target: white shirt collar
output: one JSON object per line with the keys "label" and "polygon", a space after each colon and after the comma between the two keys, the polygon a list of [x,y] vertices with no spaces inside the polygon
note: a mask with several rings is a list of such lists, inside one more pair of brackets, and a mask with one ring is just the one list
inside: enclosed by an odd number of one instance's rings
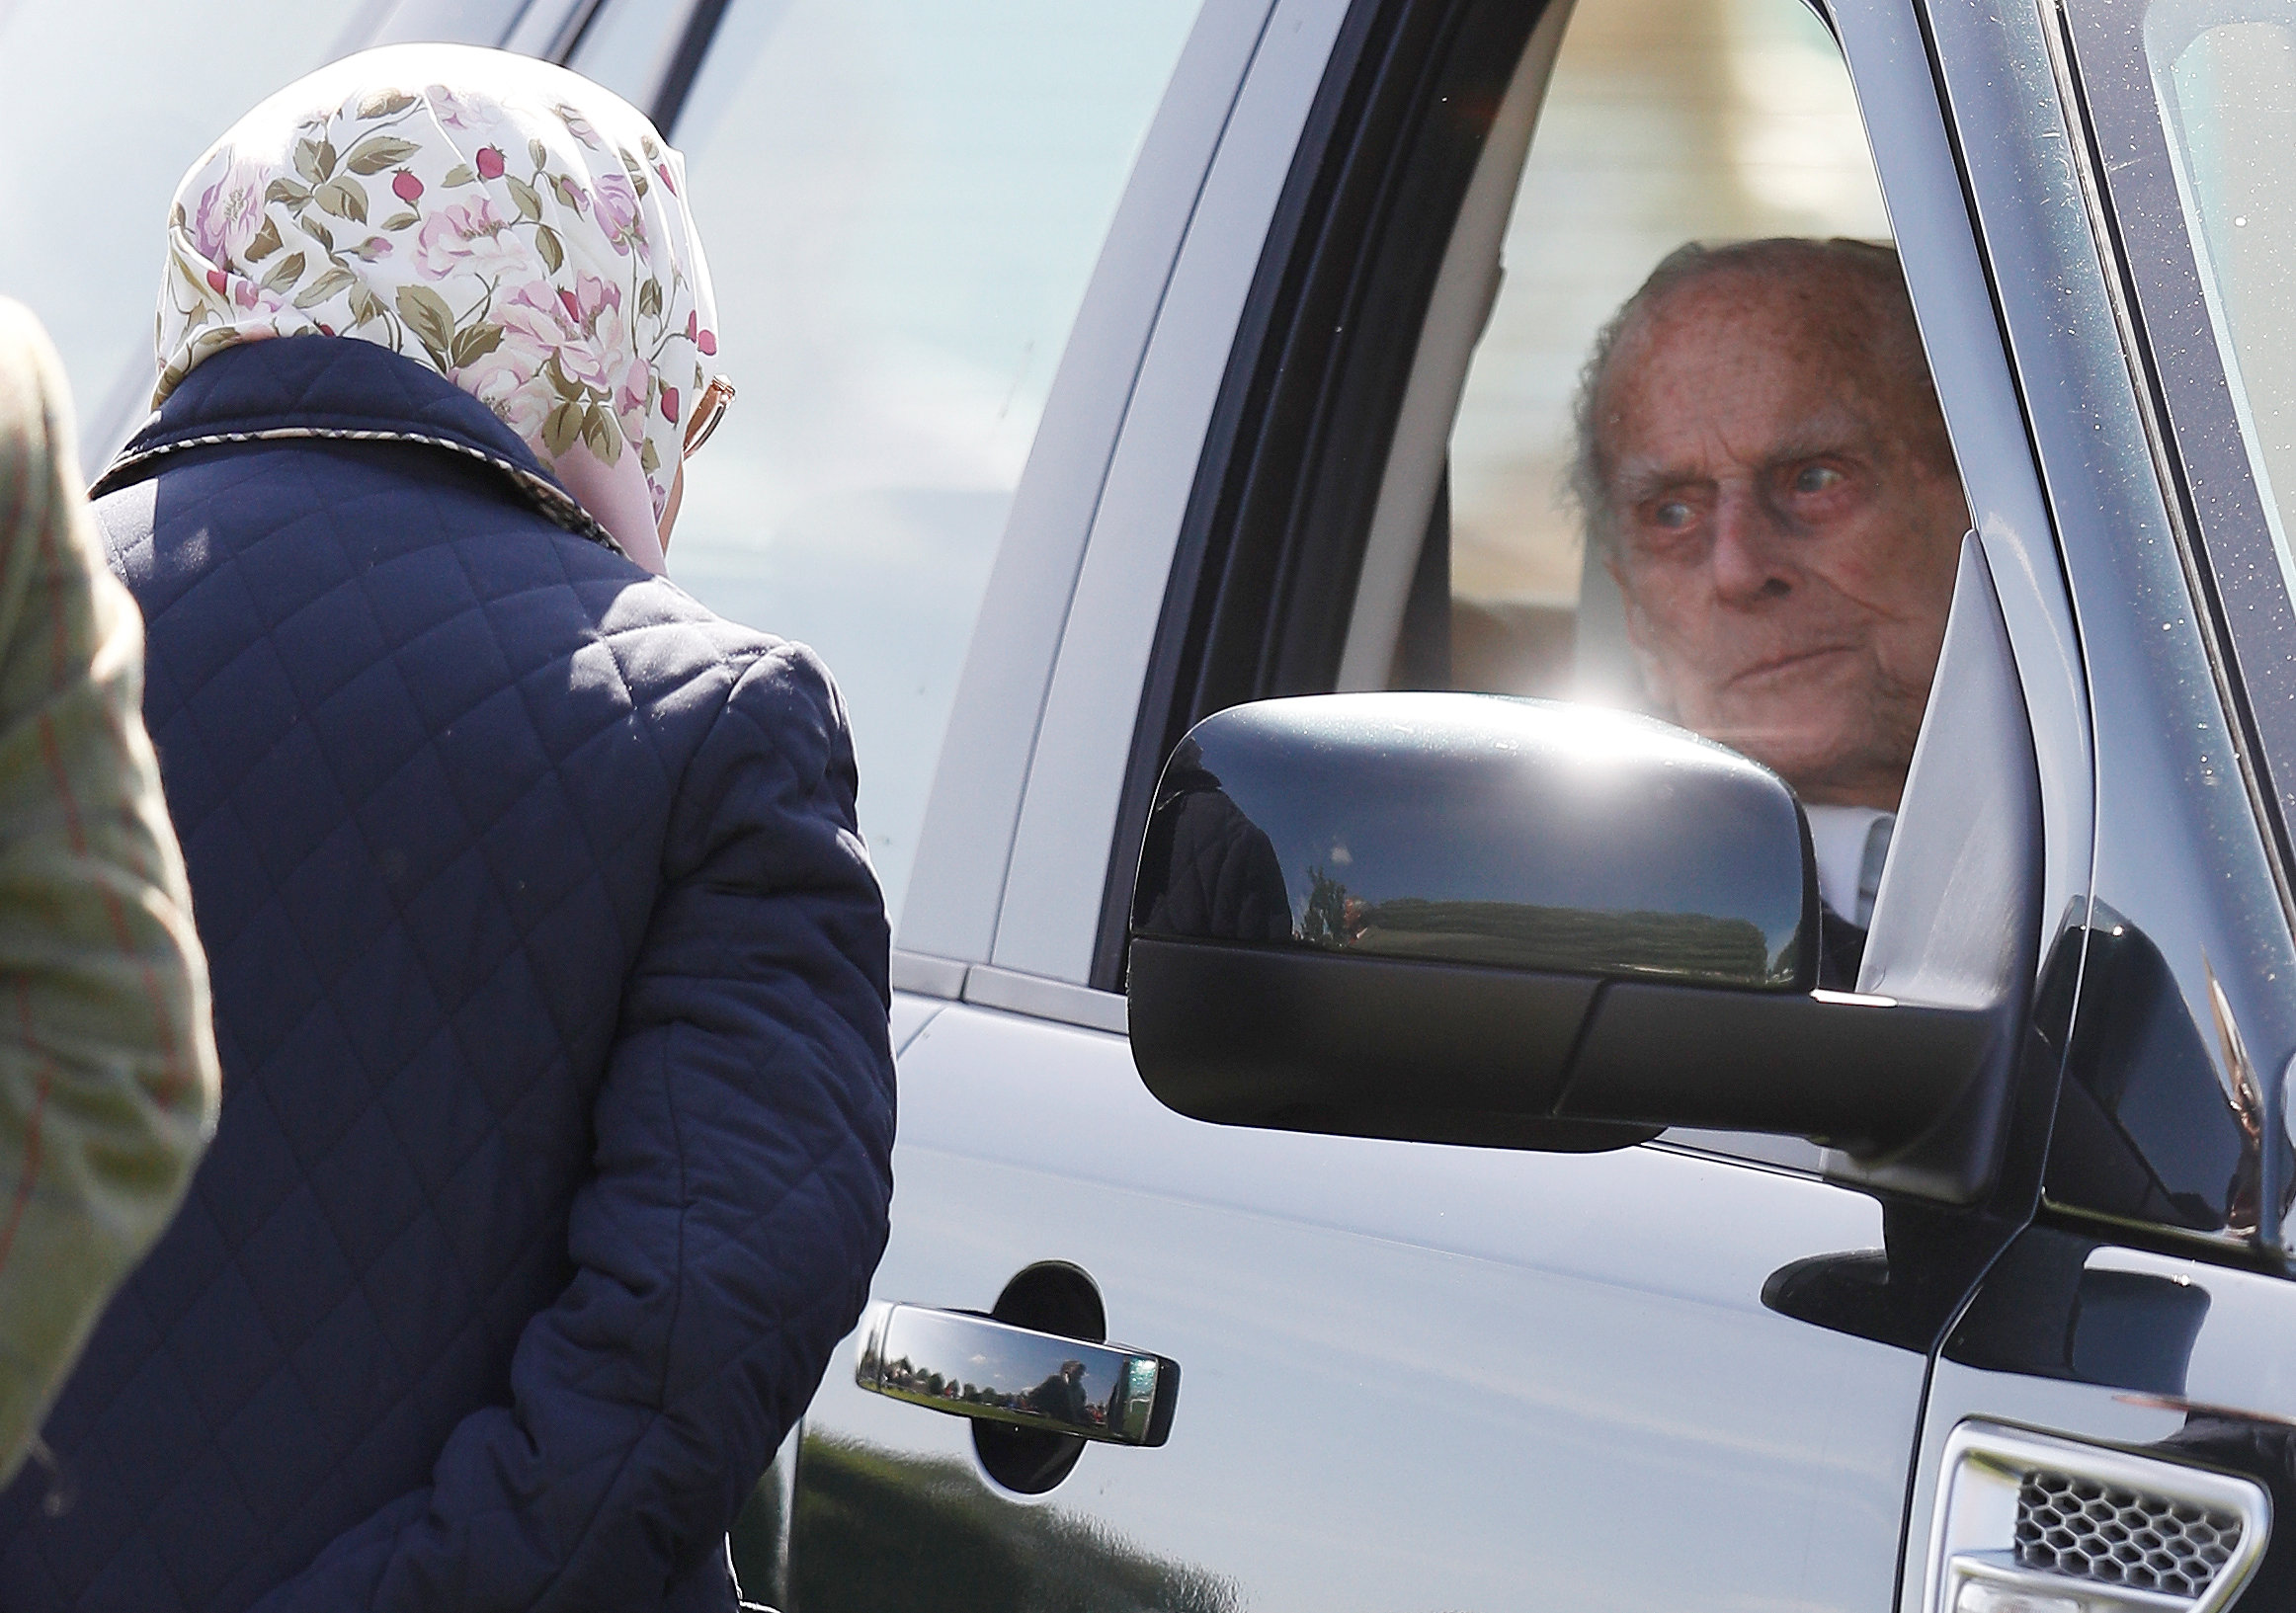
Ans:
{"label": "white shirt collar", "polygon": [[[1823,903],[1840,917],[1862,927],[1870,921],[1873,893],[1878,886],[1881,859],[1894,826],[1894,813],[1860,806],[1811,805],[1804,808],[1809,823]],[[1870,846],[1879,824],[1880,846],[1868,862]]]}

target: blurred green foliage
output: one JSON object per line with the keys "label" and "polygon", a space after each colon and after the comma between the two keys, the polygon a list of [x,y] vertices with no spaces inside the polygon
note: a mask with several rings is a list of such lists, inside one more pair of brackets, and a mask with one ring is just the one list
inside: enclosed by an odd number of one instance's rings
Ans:
{"label": "blurred green foliage", "polygon": [[[792,1576],[785,1613],[1237,1613],[1235,1588],[1205,1572],[1155,1558],[1127,1545],[1099,1523],[1046,1504],[1020,1504],[994,1492],[965,1462],[912,1459],[861,1444],[809,1435],[803,1442],[790,1553]],[[770,1476],[744,1516],[751,1538],[737,1528],[736,1561],[758,1566],[741,1576],[746,1595],[771,1600],[762,1548],[770,1552],[779,1492]]]}

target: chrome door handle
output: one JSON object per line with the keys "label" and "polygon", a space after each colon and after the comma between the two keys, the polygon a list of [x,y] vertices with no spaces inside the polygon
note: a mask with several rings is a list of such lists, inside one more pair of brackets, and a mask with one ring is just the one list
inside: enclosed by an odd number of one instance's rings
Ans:
{"label": "chrome door handle", "polygon": [[974,1314],[883,1302],[871,1305],[862,1318],[856,1380],[861,1389],[948,1413],[1102,1442],[1150,1447],[1166,1443],[1177,1399],[1180,1367],[1168,1358],[1113,1343],[1096,1343],[1032,1331]]}

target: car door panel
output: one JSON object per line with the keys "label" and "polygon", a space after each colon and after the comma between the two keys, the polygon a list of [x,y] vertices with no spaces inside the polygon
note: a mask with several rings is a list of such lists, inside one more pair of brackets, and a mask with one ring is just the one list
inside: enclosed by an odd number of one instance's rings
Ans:
{"label": "car door panel", "polygon": [[[978,1461],[966,1421],[864,1393],[836,1369],[809,1414],[792,1538],[798,1606],[1480,1607],[1517,1606],[1867,1608],[1892,1600],[1925,1371],[1924,1354],[1816,1317],[1810,1298],[1835,1271],[1853,1289],[1880,1263],[1884,1214],[1875,1198],[1806,1176],[1658,1146],[1595,1156],[1547,1156],[1204,1127],[1162,1110],[1141,1088],[1122,1037],[958,1003],[906,1046],[893,1238],[872,1296],[945,1308],[986,1308],[1018,1271],[1042,1260],[1072,1261],[1097,1280],[1114,1338],[1179,1360],[1185,1379],[1170,1443],[1159,1449],[1089,1448],[1064,1483],[1036,1499],[1002,1491]],[[991,956],[1011,970],[1081,982],[1098,923],[1109,835],[1136,708],[1183,508],[1284,169],[1344,8],[1288,2],[1275,8],[1197,203],[1110,459],[1032,754]],[[2042,667],[2064,671],[2062,598],[2027,558],[2030,465],[1991,525]],[[2086,734],[2058,699],[2050,722],[2053,769],[2086,783]],[[2086,865],[2071,833],[2051,846],[2060,885]],[[1927,139],[1897,165],[1936,159],[1943,142],[1931,96]],[[2079,788],[2051,795],[2051,825],[2086,815]],[[1902,5],[1886,11],[1894,48],[1918,36]]]}
{"label": "car door panel", "polygon": [[[1920,1241],[1885,1233],[1878,1200],[1811,1177],[1659,1146],[1592,1156],[1545,1156],[1204,1127],[1160,1109],[1140,1087],[1122,1037],[958,1002],[906,1040],[895,1226],[874,1298],[983,1309],[1024,1266],[1070,1260],[1098,1282],[1114,1338],[1179,1360],[1186,1377],[1170,1443],[1159,1449],[1088,1448],[1067,1480],[1041,1498],[1003,1491],[978,1462],[967,1422],[864,1393],[838,1367],[809,1414],[792,1538],[799,1607],[1920,1607],[1927,1568],[1927,1488],[1905,1534],[1909,1476],[1933,1489],[1942,1443],[1959,1416],[1981,1414],[2142,1444],[2185,1421],[2111,1385],[1948,1357],[1924,1421],[1925,1358],[1803,1306],[1831,1280],[1857,1290],[1888,1242],[1894,1265]],[[1081,982],[1107,883],[1109,832],[1177,528],[1286,161],[1345,7],[1281,0],[1260,41],[1173,270],[1104,480],[1031,751],[990,956],[1005,969]],[[2044,935],[2084,921],[2091,860],[2092,712],[2051,523],[2097,528],[2095,510],[2044,509],[2030,448],[2094,420],[2070,408],[2027,440],[2014,422],[2038,383],[2093,398],[2016,314],[2034,372],[2010,378],[1966,193],[1914,8],[1903,0],[1856,0],[1833,9],[1872,139],[2032,716],[2046,823]],[[2096,567],[2082,627],[2128,605],[2121,580]],[[1997,1244],[1949,1274],[1943,1316]],[[2004,295],[2029,303],[2053,282],[2037,276]],[[2056,502],[2090,493],[2069,465]],[[938,799],[970,758],[944,758]]]}
{"label": "car door panel", "polygon": [[[1920,1354],[1810,1326],[1763,1308],[1764,1281],[1793,1260],[1880,1242],[1875,1201],[1799,1175],[1669,1149],[1545,1156],[1201,1126],[1163,1109],[1142,1089],[1121,1037],[957,1004],[938,1014],[906,1051],[893,1241],[873,1286],[875,1299],[983,1308],[1021,1267],[1048,1258],[1075,1262],[1102,1287],[1111,1337],[1179,1361],[1184,1384],[1168,1446],[1088,1449],[1070,1478],[1039,1501],[1001,1492],[973,1460],[967,1421],[859,1391],[841,1363],[810,1411],[793,1548],[804,1613],[873,1604],[888,1553],[936,1572],[953,1605],[978,1592],[983,1537],[1099,1542],[1107,1575],[1147,1573],[1164,1605],[1267,1609],[1750,1606],[1868,1608],[1888,1602],[1924,1368]],[[1058,1606],[1056,1583],[1005,1583],[1017,1606]],[[897,1542],[864,1521],[900,1518]]]}
{"label": "car door panel", "polygon": [[2296,1593],[2296,1531],[2287,1523],[2296,1490],[2296,1365],[2285,1344],[2296,1325],[2296,1291],[2282,1278],[2121,1246],[2067,1230],[2036,1226],[2007,1252],[1943,1349],[1930,1392],[1911,1511],[1903,1609],[1917,1613],[1932,1571],[1940,1459],[1948,1436],[1969,1418],[1988,1419],[2242,1474],[2265,1486],[2275,1512],[2274,1545],[2238,1605],[2257,1609],[2283,1608]]}

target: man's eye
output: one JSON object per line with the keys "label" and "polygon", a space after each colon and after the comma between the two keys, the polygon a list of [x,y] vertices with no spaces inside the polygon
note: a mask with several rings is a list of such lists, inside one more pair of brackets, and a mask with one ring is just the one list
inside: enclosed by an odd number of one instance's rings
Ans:
{"label": "man's eye", "polygon": [[1793,488],[1796,493],[1808,495],[1828,492],[1845,481],[1844,473],[1830,466],[1810,465],[1799,470],[1794,479]]}
{"label": "man's eye", "polygon": [[1685,502],[1678,500],[1667,500],[1658,504],[1653,511],[1653,523],[1662,528],[1679,529],[1688,525],[1693,518],[1691,507]]}

